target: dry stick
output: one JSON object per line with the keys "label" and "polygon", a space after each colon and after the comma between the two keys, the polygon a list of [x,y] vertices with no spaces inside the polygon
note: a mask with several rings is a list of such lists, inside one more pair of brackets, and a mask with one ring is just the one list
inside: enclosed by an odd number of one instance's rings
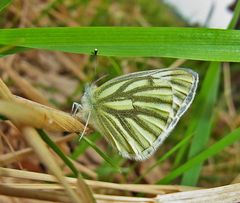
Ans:
{"label": "dry stick", "polygon": [[[44,83],[48,85],[48,86],[52,86],[56,87],[59,92],[61,92],[61,94],[68,96],[69,94],[69,89],[70,88],[66,87],[63,88],[62,84],[68,82],[70,82],[70,78],[67,78],[64,76],[57,75],[48,73],[49,74],[43,74],[43,72],[42,72],[32,64],[26,61],[20,61],[18,65],[20,70],[26,73],[32,78],[38,78],[39,81]],[[77,83],[77,81],[71,79],[71,82],[76,85]]]}
{"label": "dry stick", "polygon": [[191,203],[194,202],[213,202],[217,203],[228,202],[240,202],[240,184],[233,184],[231,185],[223,186],[214,188],[198,190],[185,192],[181,192],[172,194],[160,195],[156,197],[157,201],[162,203],[177,202]]}
{"label": "dry stick", "polygon": [[[0,166],[8,165],[9,164],[20,160],[33,153],[34,152],[32,148],[29,147],[21,150],[6,154],[1,155],[0,158]],[[75,167],[79,169],[79,171],[84,173],[95,180],[97,178],[97,174],[95,172],[84,166],[79,163],[75,163],[75,161],[73,161],[73,163],[75,166]],[[58,144],[62,144],[60,143],[66,142],[71,140],[77,136],[77,134],[73,133],[66,136],[58,138],[54,141]]]}
{"label": "dry stick", "polygon": [[5,195],[13,197],[18,197],[36,199],[49,201],[53,201],[60,202],[69,203],[69,199],[63,192],[51,191],[52,192],[46,191],[34,191],[30,189],[26,190],[26,189],[17,188],[13,188],[6,185],[0,183],[0,193],[1,195]]}
{"label": "dry stick", "polygon": [[[9,12],[14,14],[15,18],[17,19],[21,19],[22,17],[22,12],[23,12],[21,8],[18,7],[20,6],[13,4],[15,3],[11,4],[12,5],[8,7]],[[29,16],[24,19],[24,23],[25,27],[31,27],[33,26],[32,21],[33,20],[29,19]],[[12,26],[16,27],[16,23],[15,25],[16,22],[12,21],[9,21],[5,23],[9,23],[11,22],[10,26],[9,24],[8,27],[14,27]],[[29,3],[32,1],[27,1],[27,3]],[[19,24],[21,27],[21,22]],[[25,4],[25,1],[21,1],[24,2]],[[29,9],[28,12],[29,14]],[[39,7],[41,7],[40,5]]]}
{"label": "dry stick", "polygon": [[24,26],[28,27],[28,15],[29,11],[31,8],[30,1],[23,1],[22,3],[22,7],[20,16],[20,20],[19,27],[26,27]]}
{"label": "dry stick", "polygon": [[93,195],[93,192],[92,191],[85,181],[82,177],[79,177],[82,175],[79,175],[78,179],[77,177],[77,187],[76,189],[77,191],[80,195],[81,196],[83,197],[85,201],[83,202],[90,203],[95,203],[96,201]]}
{"label": "dry stick", "polygon": [[[36,199],[43,200],[54,201],[61,202],[65,202],[69,203],[69,201],[65,194],[60,191],[60,192],[49,190],[51,191],[43,191],[39,189],[37,190],[29,188],[29,189],[24,188],[24,185],[22,189],[19,184],[19,186],[11,184],[11,186],[7,186],[6,184],[1,184],[0,182],[0,193],[5,195],[19,197]],[[96,202],[101,203],[111,202],[120,203],[126,202],[132,203],[130,202],[136,203],[140,203],[138,202],[145,203],[151,203],[156,202],[154,198],[131,197],[123,196],[103,195],[101,194],[94,194],[94,196],[98,201]]]}
{"label": "dry stick", "polygon": [[233,101],[231,89],[232,89],[231,86],[231,81],[230,68],[229,63],[223,63],[224,82],[224,94],[228,109],[229,113],[232,119],[233,118],[236,116],[236,112],[235,107],[233,103]]}
{"label": "dry stick", "polygon": [[[56,176],[59,181],[65,188],[65,189],[72,201],[78,203],[78,202],[82,202],[76,193],[73,191],[65,180],[65,178],[62,173],[61,175],[61,170],[59,166],[55,162],[55,160],[51,154],[48,150],[45,144],[36,131],[36,130],[30,127],[24,127],[22,130],[23,134],[30,145],[34,146],[33,148],[44,163],[46,163],[52,173]],[[2,95],[6,99],[11,101],[16,100],[16,97],[12,96],[11,93],[2,81],[0,81],[0,86],[1,84],[2,88],[0,88],[0,96]],[[16,119],[13,115],[12,121],[14,119],[14,123],[18,126],[22,126],[20,125],[21,121],[21,118]],[[89,195],[90,197],[92,196],[91,192],[90,194],[82,196],[84,202],[85,198],[89,200]],[[13,108],[19,104],[12,102],[12,107]],[[19,113],[21,112],[21,108],[18,107],[16,112]],[[50,125],[52,124],[54,120],[51,123],[48,117],[47,121]],[[55,123],[59,126],[62,127],[58,122]],[[0,101],[3,103],[5,102],[5,106],[6,106],[6,101]],[[93,197],[91,202],[95,202]],[[29,114],[29,115],[34,114],[34,112],[30,113]],[[44,109],[44,105],[40,106]],[[43,120],[47,119],[43,116]],[[11,102],[7,102],[7,103],[11,104]],[[34,108],[33,104],[31,108]],[[11,110],[11,108],[6,108],[10,110]],[[46,114],[42,115],[46,117]],[[2,108],[2,112],[3,110],[5,108]],[[15,116],[17,115],[15,112]],[[43,153],[44,151],[44,155],[43,157]],[[57,111],[58,112],[56,109],[55,112]],[[55,118],[54,115],[53,118]],[[5,92],[2,91],[7,91]],[[38,140],[37,142],[35,141]]]}
{"label": "dry stick", "polygon": [[[240,184],[234,184],[230,185],[213,188],[197,190],[193,191],[181,192],[169,194],[159,195],[155,198],[140,198],[129,197],[119,196],[103,195],[99,195],[95,194],[94,196],[99,200],[101,199],[106,201],[107,200],[115,202],[116,201],[137,202],[141,200],[142,199],[143,202],[147,201],[154,202],[168,203],[171,202],[185,202],[187,203],[194,202],[239,202],[240,200]],[[23,192],[28,190],[30,188],[35,191],[40,189],[43,190],[49,189],[48,193],[52,190],[54,194],[54,190],[61,189],[58,185],[52,184],[46,185],[48,184],[31,184],[27,183],[29,184],[11,184],[7,185],[10,186],[12,190],[22,188]],[[1,186],[5,186],[7,184],[0,184],[0,192],[1,190]]]}
{"label": "dry stick", "polygon": [[84,202],[82,198],[82,201],[73,190],[67,182],[61,170],[53,156],[48,149],[46,145],[39,135],[36,130],[30,127],[24,127],[22,130],[22,132],[28,143],[35,151],[36,153],[44,164],[46,165],[51,172],[53,174],[54,174],[57,179],[64,187],[66,191],[71,199],[71,201],[75,203],[79,203]]}
{"label": "dry stick", "polygon": [[[13,100],[14,98],[11,92],[10,91],[1,79],[0,80],[0,98],[2,98],[8,100]],[[15,161],[19,161],[20,160],[15,158]],[[20,166],[22,165],[18,162],[18,163]],[[22,168],[21,166],[20,168]]]}
{"label": "dry stick", "polygon": [[3,148],[3,142],[1,134],[0,137],[0,154],[3,154],[4,149]]}
{"label": "dry stick", "polygon": [[[14,101],[14,97],[8,88],[2,80],[0,78],[0,99],[3,99],[7,101]],[[17,125],[18,124],[16,120],[15,121],[13,117],[12,121]]]}
{"label": "dry stick", "polygon": [[97,173],[85,166],[74,160],[71,160],[74,165],[80,172],[84,173],[93,179],[97,179],[98,176]]}
{"label": "dry stick", "polygon": [[80,70],[83,69],[77,66],[80,66],[82,67],[85,66],[88,60],[88,58],[89,57],[85,56],[84,57],[81,64],[78,64],[78,65],[75,63],[69,58],[64,54],[59,52],[56,53],[56,54],[58,61],[60,61],[65,67],[71,71],[82,81],[86,81],[86,77],[82,71]]}
{"label": "dry stick", "polygon": [[[179,192],[183,191],[196,190],[200,188],[186,186],[170,185],[156,185],[134,184],[121,184],[105,182],[100,181],[86,180],[86,183],[93,188],[102,188],[119,190],[136,192],[140,192],[152,194],[158,194],[162,193],[163,194],[173,192]],[[51,182],[56,182],[56,179],[52,175],[41,173],[32,172],[19,170],[15,169],[11,169],[0,167],[0,176],[3,176],[15,178],[20,178],[30,180],[44,181]],[[66,178],[67,181],[71,184],[77,185],[76,184],[76,179],[74,178]]]}
{"label": "dry stick", "polygon": [[[80,19],[84,19],[84,21],[82,21],[81,26],[88,25],[92,22],[92,20],[96,15],[97,11],[97,7],[101,4],[102,0],[93,0],[88,2],[87,6],[84,6],[84,8],[78,17]],[[59,21],[64,23],[68,26],[80,26],[79,22],[74,20],[71,17],[67,18],[62,14],[61,10],[59,11],[51,9],[49,12],[49,14],[56,18]],[[86,17],[87,15],[87,19]]]}
{"label": "dry stick", "polygon": [[[36,66],[27,61],[19,61],[18,66],[18,70],[28,74],[31,78],[35,78],[37,77],[44,78],[42,77],[47,75],[39,69],[40,68]],[[48,83],[48,78],[46,78],[46,79]]]}
{"label": "dry stick", "polygon": [[239,183],[240,183],[240,175],[239,175],[236,177],[235,178],[232,182],[232,184]]}
{"label": "dry stick", "polygon": [[[37,128],[43,128],[50,131],[61,132],[78,132],[84,129],[84,125],[80,121],[68,114],[64,112],[45,106],[20,97],[15,97],[13,101],[0,100],[0,114],[7,116],[11,120],[17,121],[21,123],[21,125],[28,125]],[[0,93],[1,91],[1,84],[0,86]]]}
{"label": "dry stick", "polygon": [[[2,185],[5,185],[12,188],[19,188],[27,190],[29,189],[36,190],[48,190],[49,192],[51,191],[62,190],[64,189],[63,186],[59,185],[60,184],[56,184],[50,183],[52,184],[46,183],[5,183],[3,184],[2,182]],[[73,189],[77,189],[79,187],[76,185],[71,185],[72,190]],[[148,192],[149,194],[155,194],[154,190],[152,193],[150,192]],[[141,187],[147,186],[149,185],[141,185]],[[166,194],[166,192],[162,192],[162,195]],[[138,192],[142,192],[141,189],[140,191],[136,191]],[[127,191],[129,190],[124,190]],[[150,188],[149,189],[150,191]],[[159,196],[159,193],[158,194]]]}
{"label": "dry stick", "polygon": [[[101,5],[102,1],[103,0],[91,0],[90,2],[89,0],[87,6],[82,10],[84,11],[80,13],[79,19],[83,19],[81,23],[81,26],[86,26],[90,25],[97,13],[99,5]],[[87,18],[85,17],[88,16]]]}
{"label": "dry stick", "polygon": [[74,21],[74,20],[71,19],[71,17],[67,17],[66,19],[66,16],[60,12],[56,12],[58,11],[54,9],[55,10],[51,9],[48,14],[52,15],[52,16],[66,24],[72,27],[80,26],[79,25],[79,23]]}
{"label": "dry stick", "polygon": [[95,194],[94,196],[98,201],[98,203],[106,203],[111,202],[116,203],[120,202],[118,203],[156,203],[156,202],[155,198],[150,198],[136,197],[120,196],[109,195]]}
{"label": "dry stick", "polygon": [[18,151],[16,151],[12,153],[4,154],[0,156],[0,166],[4,166],[15,162],[20,160],[24,158],[28,155],[32,153],[34,151],[30,148],[26,148]]}
{"label": "dry stick", "polygon": [[29,82],[20,76],[19,76],[17,72],[15,72],[6,62],[4,65],[0,63],[0,68],[1,68],[5,71],[6,71],[9,76],[15,83],[20,89],[26,97],[32,100],[47,106],[52,106],[48,101],[39,91],[34,88],[33,87]]}
{"label": "dry stick", "polygon": [[[0,138],[4,138],[3,139],[7,145],[11,152],[11,154],[16,152],[15,151],[13,147],[9,141],[6,137],[6,136],[2,131],[1,129],[0,131]],[[15,158],[15,160],[17,163],[19,168],[22,169],[23,169],[23,167],[19,159],[17,158]],[[0,162],[0,166],[3,166],[1,164],[1,160]],[[3,156],[0,156],[0,160],[2,157]]]}
{"label": "dry stick", "polygon": [[0,98],[7,100],[14,100],[14,97],[8,88],[2,80],[0,78]]}
{"label": "dry stick", "polygon": [[178,59],[174,61],[169,67],[170,68],[176,68],[180,66],[185,62],[186,62],[186,59]]}

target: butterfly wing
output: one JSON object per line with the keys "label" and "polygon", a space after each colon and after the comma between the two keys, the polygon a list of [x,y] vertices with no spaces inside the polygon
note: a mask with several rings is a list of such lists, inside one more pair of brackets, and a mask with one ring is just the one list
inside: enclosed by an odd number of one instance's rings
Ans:
{"label": "butterfly wing", "polygon": [[124,157],[137,160],[142,160],[146,159],[156,151],[156,150],[166,138],[175,126],[182,115],[188,108],[194,98],[198,80],[198,74],[188,69],[178,68],[176,69],[166,69],[138,72],[118,77],[107,82],[93,91],[92,94],[93,107],[92,112],[95,126],[119,152]]}

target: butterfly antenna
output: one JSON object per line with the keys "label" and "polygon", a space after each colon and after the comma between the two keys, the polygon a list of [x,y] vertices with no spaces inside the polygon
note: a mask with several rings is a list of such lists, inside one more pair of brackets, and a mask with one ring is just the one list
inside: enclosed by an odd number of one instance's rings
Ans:
{"label": "butterfly antenna", "polygon": [[96,85],[96,83],[103,79],[104,78],[105,78],[110,74],[106,74],[102,76],[95,81],[94,80],[93,85]]}
{"label": "butterfly antenna", "polygon": [[94,60],[94,73],[96,76],[97,62],[98,62],[97,59],[98,50],[96,47],[93,52]]}
{"label": "butterfly antenna", "polygon": [[91,111],[89,111],[89,112],[86,123],[82,132],[79,138],[79,142],[80,142],[82,138],[85,133],[90,119]]}

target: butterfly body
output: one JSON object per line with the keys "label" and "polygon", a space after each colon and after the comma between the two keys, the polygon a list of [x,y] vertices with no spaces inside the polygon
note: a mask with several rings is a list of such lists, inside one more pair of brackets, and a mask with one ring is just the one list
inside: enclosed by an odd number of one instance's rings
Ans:
{"label": "butterfly body", "polygon": [[103,135],[120,154],[124,157],[136,160],[142,160],[146,159],[153,154],[166,138],[175,126],[182,115],[188,108],[194,97],[198,81],[198,74],[189,69],[178,68],[174,69],[164,69],[138,72],[129,74],[115,78],[105,83],[99,87],[93,86],[87,86],[81,101],[82,105],[82,109],[78,114],[85,122],[90,112],[91,113],[90,124]]}

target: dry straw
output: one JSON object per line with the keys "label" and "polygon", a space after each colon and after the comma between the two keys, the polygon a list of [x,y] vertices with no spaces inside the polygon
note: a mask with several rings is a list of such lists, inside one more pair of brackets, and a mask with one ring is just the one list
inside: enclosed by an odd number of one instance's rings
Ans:
{"label": "dry straw", "polygon": [[[77,129],[80,130],[84,127],[79,121],[69,115],[65,113],[37,103],[17,97],[11,94],[11,93],[1,79],[0,81],[0,96],[3,100],[0,101],[0,114],[4,115],[10,119],[22,133],[23,136],[28,143],[34,150],[42,162],[46,165],[49,170],[55,177],[58,182],[63,186],[64,190],[68,197],[68,201],[71,200],[71,202],[95,202],[94,198],[90,190],[83,180],[82,181],[80,176],[76,181],[79,187],[77,191],[71,188],[56,161],[53,154],[49,150],[46,145],[40,137],[37,132],[33,127],[38,128],[43,128],[54,131],[67,131],[72,132],[77,131],[76,127],[80,127]],[[14,191],[9,188],[4,187],[6,191]],[[21,196],[27,192],[20,191]],[[31,194],[32,191],[27,190]],[[15,194],[18,194],[17,190]]]}
{"label": "dry straw", "polygon": [[[95,192],[94,196],[98,202],[114,202],[118,203],[123,202],[143,202],[141,203],[156,202],[166,203],[173,202],[236,202],[240,202],[240,183],[231,185],[207,189],[199,189],[191,187],[181,186],[144,185],[122,184],[116,184],[97,181],[91,181],[89,180],[85,182],[94,190],[101,188],[106,188],[118,190],[122,190],[136,192],[141,192],[149,194],[161,194],[156,196],[147,198],[120,196],[97,194]],[[0,183],[0,193],[11,196],[18,197],[34,198],[34,199],[54,201],[69,202],[68,196],[64,193],[62,193],[63,187],[56,183],[56,179],[54,176],[46,174],[24,171],[12,169],[0,168],[0,173],[1,177],[11,177],[15,179],[30,180],[35,181],[32,183]],[[65,178],[69,185],[74,189],[78,188],[75,178]],[[6,189],[11,187],[11,190]]]}

